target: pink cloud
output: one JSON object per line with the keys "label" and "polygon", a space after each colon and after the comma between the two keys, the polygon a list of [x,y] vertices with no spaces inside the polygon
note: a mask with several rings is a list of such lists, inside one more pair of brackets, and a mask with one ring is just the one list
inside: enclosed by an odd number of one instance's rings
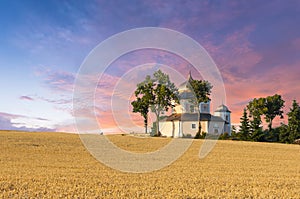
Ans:
{"label": "pink cloud", "polygon": [[39,69],[35,71],[35,75],[39,77],[41,77],[42,80],[44,85],[45,86],[51,89],[56,92],[67,92],[71,93],[73,91],[73,87],[75,78],[75,74],[65,71],[57,71],[51,70],[47,68],[39,68]]}

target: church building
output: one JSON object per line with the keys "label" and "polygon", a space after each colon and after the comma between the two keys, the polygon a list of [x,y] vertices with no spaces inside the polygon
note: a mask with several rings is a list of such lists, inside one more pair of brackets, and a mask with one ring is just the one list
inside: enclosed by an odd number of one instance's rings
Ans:
{"label": "church building", "polygon": [[222,104],[215,110],[213,114],[210,113],[210,101],[206,103],[202,102],[196,106],[192,103],[192,99],[195,98],[194,93],[190,90],[188,84],[192,78],[190,73],[188,80],[180,85],[178,90],[179,92],[179,104],[174,107],[171,114],[165,120],[160,122],[160,131],[163,136],[172,137],[194,137],[198,131],[199,119],[201,124],[201,132],[217,134],[222,134],[226,132],[229,134],[231,133],[231,120],[230,116],[231,112],[228,107]]}

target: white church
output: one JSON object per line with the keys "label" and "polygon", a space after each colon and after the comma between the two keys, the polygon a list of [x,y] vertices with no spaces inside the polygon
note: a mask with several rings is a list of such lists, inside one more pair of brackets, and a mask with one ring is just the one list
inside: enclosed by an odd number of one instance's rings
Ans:
{"label": "white church", "polygon": [[215,110],[213,114],[210,113],[210,101],[206,103],[200,103],[197,107],[190,101],[194,96],[193,92],[188,88],[189,80],[192,78],[190,73],[188,80],[180,85],[178,90],[179,92],[180,103],[173,108],[172,114],[168,116],[165,120],[160,122],[160,131],[162,136],[173,137],[194,137],[198,131],[199,119],[201,124],[201,132],[209,133],[214,134],[222,134],[226,132],[229,134],[231,133],[231,120],[230,116],[231,112],[228,107],[222,104]]}

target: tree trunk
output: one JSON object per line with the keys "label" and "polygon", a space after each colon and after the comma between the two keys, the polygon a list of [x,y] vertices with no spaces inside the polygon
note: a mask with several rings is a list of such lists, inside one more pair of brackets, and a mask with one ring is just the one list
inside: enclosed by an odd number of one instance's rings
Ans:
{"label": "tree trunk", "polygon": [[145,123],[145,134],[147,134],[147,123]]}
{"label": "tree trunk", "polygon": [[157,136],[160,136],[159,127],[159,121],[160,117],[159,119],[159,113],[155,113],[156,115],[156,123],[157,121],[156,130]]}
{"label": "tree trunk", "polygon": [[144,119],[145,130],[145,134],[147,134],[147,130],[148,120],[148,115],[146,115],[146,117]]}
{"label": "tree trunk", "polygon": [[269,125],[268,124],[269,130],[270,133],[272,130],[272,120],[271,118]]}
{"label": "tree trunk", "polygon": [[198,128],[198,132],[200,136],[201,134],[201,129],[202,131],[201,125],[201,121],[199,117]]}

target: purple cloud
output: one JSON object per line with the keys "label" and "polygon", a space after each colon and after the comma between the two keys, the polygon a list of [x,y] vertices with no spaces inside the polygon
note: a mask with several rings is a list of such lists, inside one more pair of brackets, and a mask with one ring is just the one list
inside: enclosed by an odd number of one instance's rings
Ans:
{"label": "purple cloud", "polygon": [[[12,114],[11,114],[0,112],[0,129],[3,130],[10,130],[23,131],[27,131],[44,132],[53,132],[57,130],[55,129],[41,127],[39,128],[29,128],[24,126],[18,127],[14,126],[19,124],[15,123],[14,123],[10,120],[18,118],[31,118],[29,117],[20,115]],[[47,119],[41,118],[34,118],[33,119],[41,120],[45,120]]]}
{"label": "purple cloud", "polygon": [[35,75],[42,78],[40,79],[43,81],[43,85],[49,88],[53,91],[58,92],[66,92],[71,93],[73,90],[73,86],[75,78],[75,74],[68,72],[64,71],[52,70],[44,68],[39,68],[39,69],[35,71]]}
{"label": "purple cloud", "polygon": [[35,100],[31,97],[27,96],[20,96],[19,99],[24,100],[33,101]]}

